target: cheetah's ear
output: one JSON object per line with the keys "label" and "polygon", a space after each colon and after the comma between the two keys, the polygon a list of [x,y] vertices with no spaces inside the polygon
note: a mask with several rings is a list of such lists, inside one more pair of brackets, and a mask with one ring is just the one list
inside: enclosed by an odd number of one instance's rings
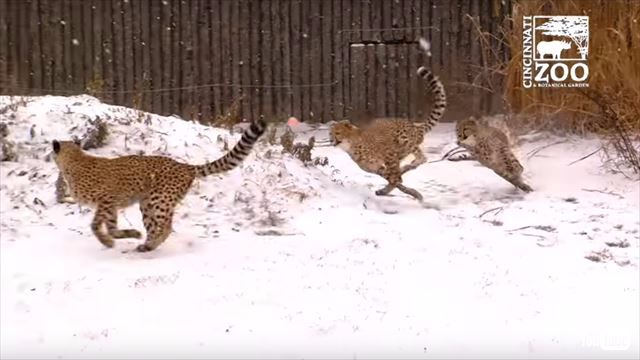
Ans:
{"label": "cheetah's ear", "polygon": [[55,140],[53,140],[52,143],[52,145],[54,153],[58,154],[60,150],[60,145],[59,141]]}

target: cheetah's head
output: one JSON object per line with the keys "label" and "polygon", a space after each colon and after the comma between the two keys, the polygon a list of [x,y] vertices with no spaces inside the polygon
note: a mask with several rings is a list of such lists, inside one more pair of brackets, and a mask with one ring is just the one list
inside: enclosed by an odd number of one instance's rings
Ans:
{"label": "cheetah's head", "polygon": [[78,154],[82,154],[82,150],[78,141],[64,141],[52,140],[53,159],[59,168],[63,168],[70,158],[71,158]]}
{"label": "cheetah's head", "polygon": [[333,146],[338,146],[344,142],[348,142],[354,135],[358,133],[359,129],[358,127],[354,125],[348,120],[343,120],[337,122],[331,126],[330,131],[330,141]]}
{"label": "cheetah's head", "polygon": [[478,130],[478,121],[473,116],[466,119],[460,121],[456,124],[456,128],[457,132],[458,142],[462,142],[472,136],[477,134]]}

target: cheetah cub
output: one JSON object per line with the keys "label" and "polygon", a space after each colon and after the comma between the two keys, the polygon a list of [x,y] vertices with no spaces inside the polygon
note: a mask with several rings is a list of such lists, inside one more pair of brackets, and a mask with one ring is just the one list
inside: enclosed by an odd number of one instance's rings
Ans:
{"label": "cheetah cub", "polygon": [[522,178],[523,167],[511,150],[511,140],[505,133],[497,128],[490,126],[479,121],[473,117],[456,122],[456,135],[458,145],[468,150],[471,155],[448,159],[451,161],[476,160],[486,167],[492,170],[498,175],[523,191],[528,192],[534,191]]}
{"label": "cheetah cub", "polygon": [[[367,172],[376,174],[387,180],[388,184],[374,193],[379,196],[387,195],[395,188],[422,202],[423,197],[418,191],[402,184],[402,175],[426,162],[426,157],[420,148],[425,136],[442,117],[447,103],[444,87],[438,77],[424,67],[417,68],[418,75],[425,80],[433,98],[433,108],[424,122],[412,122],[408,119],[396,118],[376,118],[368,127],[360,128],[352,124],[347,120],[343,120],[336,123],[330,129],[330,142],[347,152],[360,168]],[[409,164],[402,164],[409,159]]]}
{"label": "cheetah cub", "polygon": [[260,120],[250,125],[234,148],[217,160],[201,165],[192,165],[179,162],[164,156],[146,156],[134,155],[111,158],[96,157],[86,153],[74,142],[53,140],[52,143],[54,160],[69,188],[69,192],[77,202],[92,206],[96,209],[91,226],[92,232],[103,245],[110,248],[114,246],[114,239],[127,238],[141,238],[141,233],[134,229],[118,229],[117,224],[117,211],[138,202],[146,231],[146,241],[137,247],[137,251],[144,252],[156,249],[171,233],[174,209],[190,189],[195,178],[228,171],[238,166],[247,157],[254,145],[266,129],[266,123]]}

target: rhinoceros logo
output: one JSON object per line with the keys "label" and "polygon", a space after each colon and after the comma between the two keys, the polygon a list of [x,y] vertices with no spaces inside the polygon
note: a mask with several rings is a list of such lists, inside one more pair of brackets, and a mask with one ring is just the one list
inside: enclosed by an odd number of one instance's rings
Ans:
{"label": "rhinoceros logo", "polygon": [[552,41],[541,41],[537,43],[536,48],[540,60],[545,59],[545,55],[551,55],[551,58],[554,59],[559,60],[563,50],[567,50],[571,48],[571,43],[567,41],[561,41],[556,40]]}
{"label": "rhinoceros logo", "polygon": [[[533,33],[536,56],[534,60],[556,60],[583,61],[587,59],[589,34],[588,21],[588,16],[534,16],[534,29]],[[568,51],[574,47],[575,51]]]}

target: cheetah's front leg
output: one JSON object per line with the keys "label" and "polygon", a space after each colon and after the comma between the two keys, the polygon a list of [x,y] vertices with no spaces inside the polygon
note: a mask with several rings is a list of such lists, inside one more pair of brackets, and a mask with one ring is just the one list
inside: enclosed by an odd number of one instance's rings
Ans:
{"label": "cheetah's front leg", "polygon": [[389,183],[383,188],[376,191],[375,194],[378,196],[385,196],[389,194],[393,189],[397,188],[401,191],[421,201],[423,196],[416,190],[408,187],[402,184],[402,177],[400,173],[400,169],[397,164],[395,168],[390,168],[383,176]]}
{"label": "cheetah's front leg", "polygon": [[401,174],[405,174],[407,172],[415,169],[426,162],[427,161],[426,157],[423,152],[419,149],[417,149],[412,153],[415,157],[411,163],[403,166],[401,167],[400,172]]}
{"label": "cheetah's front leg", "polygon": [[452,162],[459,161],[465,161],[469,160],[472,161],[477,159],[472,155],[470,154],[462,154],[456,157],[451,157],[446,160],[450,161],[454,161]]}
{"label": "cheetah's front leg", "polygon": [[501,176],[517,188],[525,192],[533,192],[533,188],[531,188],[528,184],[523,181],[521,177]]}

